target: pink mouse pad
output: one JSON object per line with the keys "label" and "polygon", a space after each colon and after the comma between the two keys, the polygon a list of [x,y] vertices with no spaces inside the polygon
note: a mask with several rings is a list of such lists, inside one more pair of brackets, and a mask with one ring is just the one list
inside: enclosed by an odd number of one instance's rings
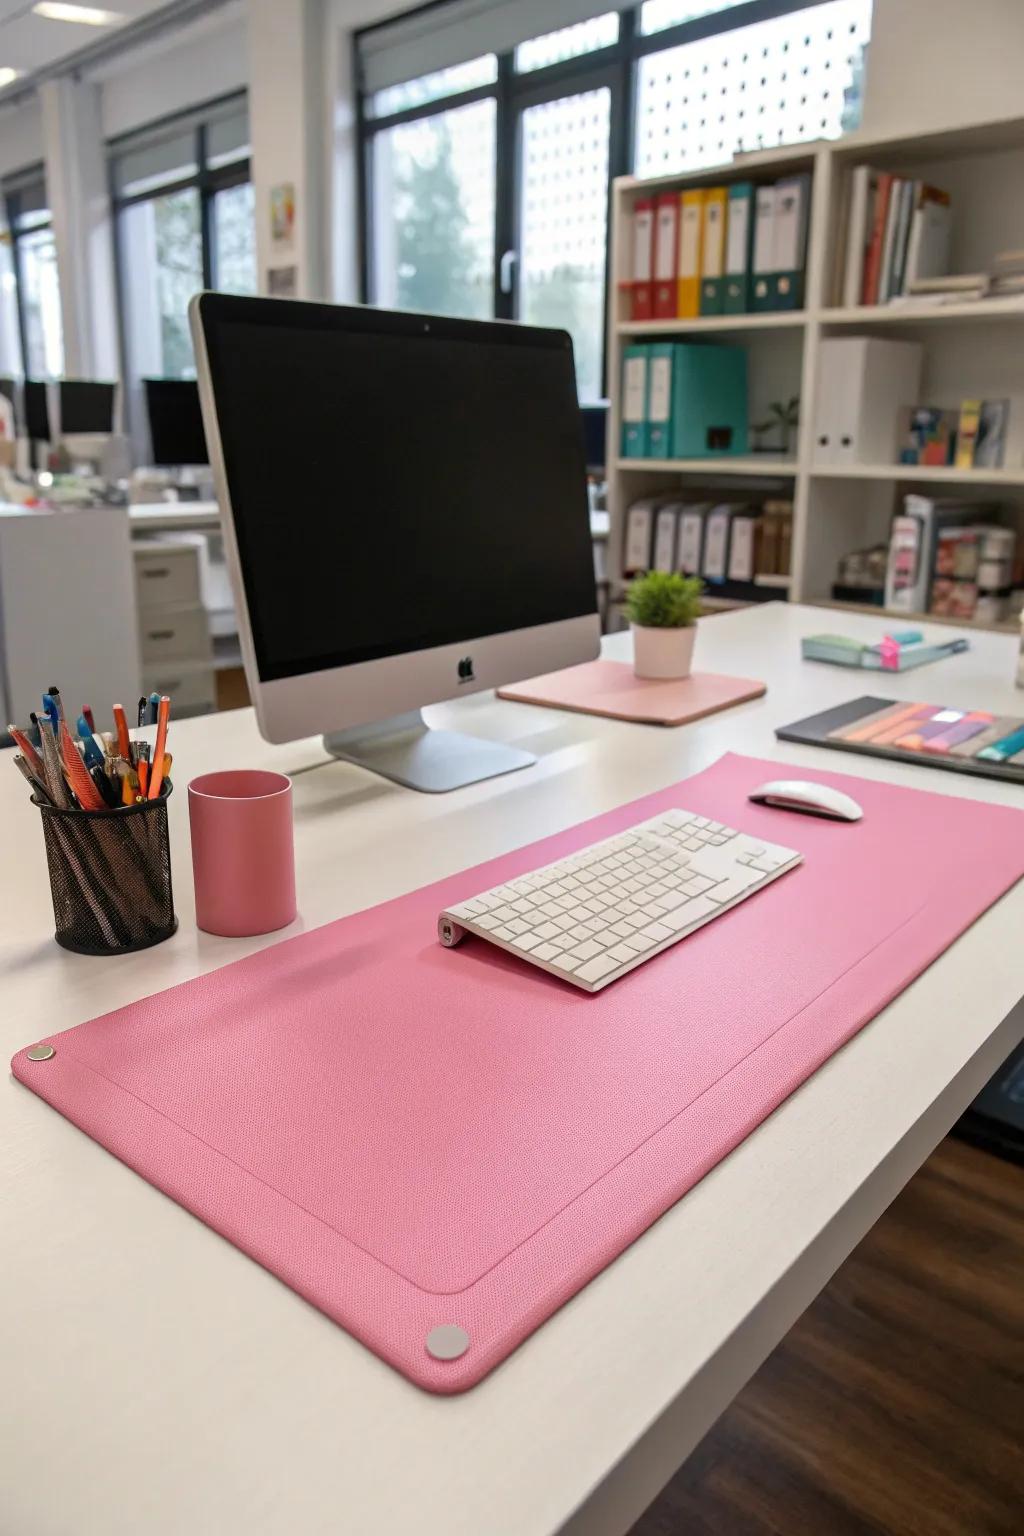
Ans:
{"label": "pink mouse pad", "polygon": [[[293,939],[50,1038],[50,1059],[13,1058],[14,1075],[101,1144],[284,1281],[417,1384],[439,1393],[459,1392],[479,1381],[701,1178],[1024,873],[1024,813],[816,770],[813,778],[849,792],[865,809],[861,823],[837,823],[749,804],[748,790],[788,772],[781,764],[728,755],[697,776],[493,861]],[[449,951],[435,940],[439,910],[676,805],[804,852],[803,865],[603,991],[591,996],[475,938]]]}
{"label": "pink mouse pad", "polygon": [[497,690],[503,699],[630,721],[676,727],[765,695],[766,685],[759,681],[708,673],[694,673],[686,679],[667,680],[639,679],[629,663],[598,659]]}

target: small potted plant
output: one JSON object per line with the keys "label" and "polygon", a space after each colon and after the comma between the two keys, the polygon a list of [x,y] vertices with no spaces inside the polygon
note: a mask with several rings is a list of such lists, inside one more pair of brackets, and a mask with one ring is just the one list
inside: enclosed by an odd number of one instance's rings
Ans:
{"label": "small potted plant", "polygon": [[684,679],[690,675],[697,620],[703,584],[698,578],[688,578],[676,573],[650,572],[635,578],[626,592],[626,607],[631,626],[634,644],[634,670],[637,677],[648,679]]}

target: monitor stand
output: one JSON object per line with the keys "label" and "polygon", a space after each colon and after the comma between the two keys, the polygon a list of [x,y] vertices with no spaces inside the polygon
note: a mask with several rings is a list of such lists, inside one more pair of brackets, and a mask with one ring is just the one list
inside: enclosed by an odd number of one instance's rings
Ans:
{"label": "monitor stand", "polygon": [[459,733],[429,728],[418,710],[366,725],[323,736],[325,751],[342,760],[352,762],[408,788],[431,793],[445,792],[532,765],[536,760],[533,755],[516,748]]}

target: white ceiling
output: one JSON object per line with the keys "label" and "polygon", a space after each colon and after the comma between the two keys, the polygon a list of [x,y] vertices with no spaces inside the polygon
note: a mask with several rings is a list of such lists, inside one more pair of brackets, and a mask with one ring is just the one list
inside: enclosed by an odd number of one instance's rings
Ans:
{"label": "white ceiling", "polygon": [[33,0],[0,0],[0,69],[14,68],[21,74],[29,74],[61,64],[85,48],[110,35],[124,25],[168,8],[168,0],[82,0],[99,8],[117,12],[124,20],[115,26],[99,27],[78,23],[48,20],[32,13]]}

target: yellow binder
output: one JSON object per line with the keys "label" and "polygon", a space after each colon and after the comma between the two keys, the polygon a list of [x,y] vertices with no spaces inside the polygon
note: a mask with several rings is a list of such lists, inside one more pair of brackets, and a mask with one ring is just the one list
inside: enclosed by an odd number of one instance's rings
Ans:
{"label": "yellow binder", "polygon": [[701,259],[705,198],[705,189],[696,189],[681,193],[678,278],[678,315],[682,318],[694,318],[700,314]]}

